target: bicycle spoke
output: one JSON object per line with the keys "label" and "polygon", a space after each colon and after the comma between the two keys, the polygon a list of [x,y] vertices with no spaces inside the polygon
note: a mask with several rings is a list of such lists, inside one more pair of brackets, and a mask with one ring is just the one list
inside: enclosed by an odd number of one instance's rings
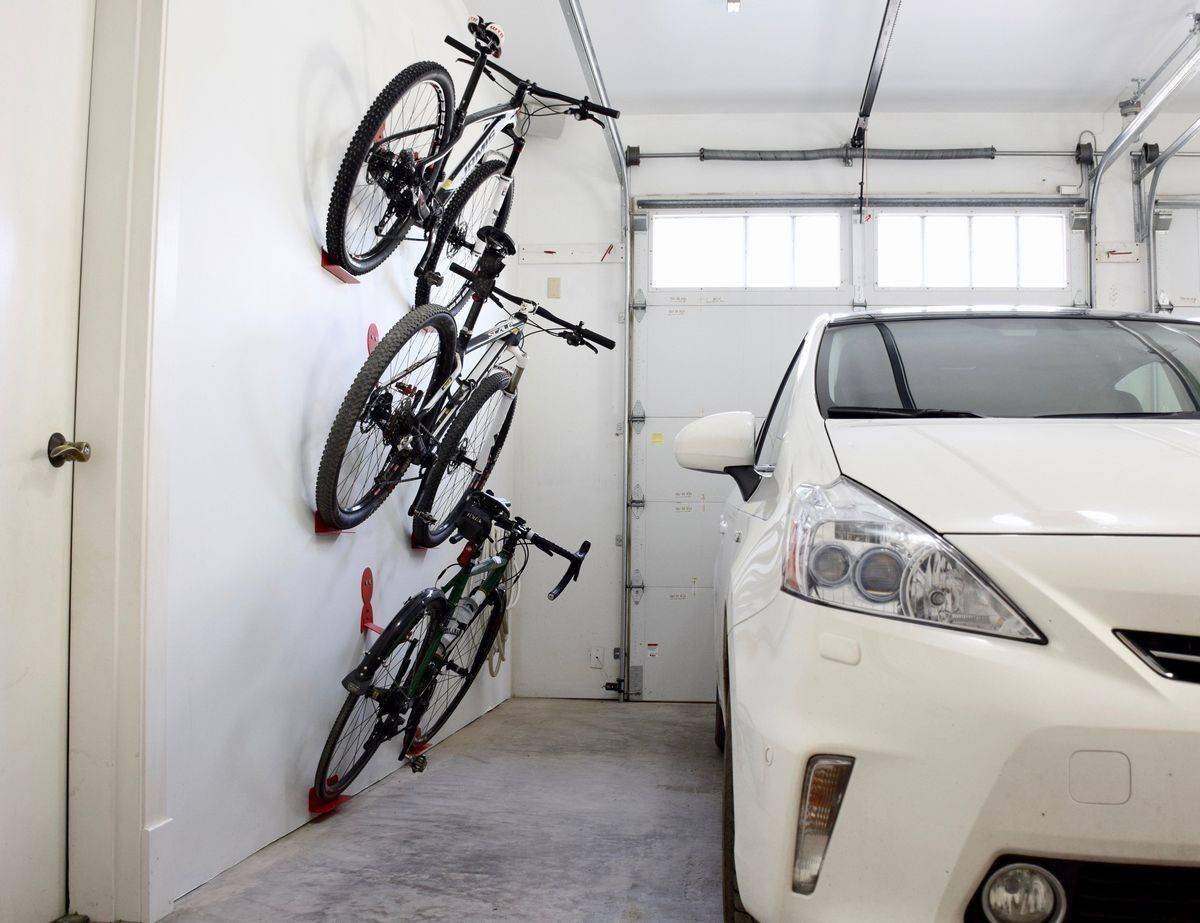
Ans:
{"label": "bicycle spoke", "polygon": [[500,174],[496,173],[486,179],[465,203],[452,228],[448,230],[446,242],[437,260],[436,270],[442,277],[442,283],[430,289],[430,301],[450,308],[461,299],[468,284],[449,269],[452,263],[474,263],[472,249],[475,244],[478,231],[487,223],[493,198],[497,193],[497,185],[500,181]]}
{"label": "bicycle spoke", "polygon": [[443,473],[430,510],[435,522],[432,528],[438,528],[457,505],[463,495],[479,475],[471,463],[481,461],[485,466],[492,447],[483,445],[487,435],[491,431],[502,403],[503,391],[492,395],[472,420],[460,445],[460,450]]}
{"label": "bicycle spoke", "polygon": [[431,156],[438,141],[438,133],[445,102],[438,84],[427,80],[415,85],[405,93],[385,116],[377,134],[384,141],[372,145],[361,163],[349,196],[344,237],[348,252],[356,259],[368,259],[378,247],[384,244],[398,221],[404,218],[407,203],[401,203],[390,219],[388,227],[378,228],[392,204],[386,191],[370,175],[371,158],[383,155],[395,156],[404,151],[410,152],[419,164]]}
{"label": "bicycle spoke", "polygon": [[[440,337],[433,328],[424,328],[412,336],[401,348],[384,369],[367,403],[367,415],[386,396],[391,401],[389,418],[411,408],[417,395],[429,392],[441,347]],[[387,441],[379,420],[369,418],[360,422],[352,432],[343,455],[338,475],[336,494],[338,505],[344,511],[351,512],[367,502],[389,469],[395,447]]]}

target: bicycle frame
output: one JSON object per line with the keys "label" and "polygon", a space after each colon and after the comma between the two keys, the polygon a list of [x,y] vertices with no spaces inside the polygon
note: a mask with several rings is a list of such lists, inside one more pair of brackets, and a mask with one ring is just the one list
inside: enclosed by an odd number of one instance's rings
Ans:
{"label": "bicycle frame", "polygon": [[[511,558],[511,552],[503,548],[495,554],[483,560],[473,560],[459,566],[458,572],[440,587],[449,603],[446,613],[446,621],[434,627],[426,641],[417,666],[411,673],[409,682],[402,693],[411,701],[423,687],[427,672],[432,664],[445,634],[446,626],[454,617],[470,583],[471,578],[481,574],[487,575],[475,590],[482,591],[484,601],[493,594],[503,581],[505,571]],[[469,627],[469,623],[456,633],[456,638]],[[483,604],[472,615],[472,619],[477,618]]]}
{"label": "bicycle frame", "polygon": [[[427,189],[427,196],[432,197],[438,189],[445,198],[461,176],[470,172],[482,159],[498,133],[505,133],[512,139],[513,144],[501,175],[502,181],[497,198],[501,204],[511,183],[517,162],[525,145],[524,141],[511,127],[525,102],[528,87],[519,84],[509,101],[469,114],[468,110],[486,65],[485,55],[481,54],[475,58],[469,79],[459,104],[454,113],[449,137],[442,149],[423,163],[426,170],[434,166]],[[468,126],[485,120],[490,122],[469,150],[446,175],[449,155],[461,140]],[[414,273],[419,277],[431,270],[432,254],[435,236],[432,232],[440,221],[440,209],[429,214],[434,219],[425,225],[427,236],[426,249]],[[497,216],[502,205],[492,200],[490,214]],[[471,245],[477,256],[480,243]]]}
{"label": "bicycle frame", "polygon": [[[483,445],[490,445],[507,413],[507,405],[513,400],[527,360],[527,354],[523,348],[523,321],[513,318],[506,318],[476,337],[471,337],[469,326],[463,328],[466,338],[460,336],[456,366],[440,385],[425,398],[424,407],[417,415],[418,432],[428,434],[431,444],[436,445],[452,416],[452,412],[469,394],[471,387],[504,361],[505,353],[513,362],[513,372],[505,392],[505,411],[494,416],[492,432],[484,434]],[[472,365],[466,381],[470,383],[454,391],[455,384],[460,382],[460,373],[467,355],[485,349],[484,355]],[[468,324],[478,315],[480,308],[476,301],[468,316]],[[486,458],[476,459],[476,470],[481,472],[486,464]]]}

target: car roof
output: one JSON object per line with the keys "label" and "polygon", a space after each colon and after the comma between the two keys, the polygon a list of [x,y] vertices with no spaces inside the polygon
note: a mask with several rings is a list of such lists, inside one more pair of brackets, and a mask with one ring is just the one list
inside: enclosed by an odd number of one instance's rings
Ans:
{"label": "car roof", "polygon": [[1200,320],[1190,318],[1167,316],[1161,313],[1106,311],[1095,311],[1084,308],[1068,308],[1041,306],[941,306],[868,309],[864,311],[844,312],[832,315],[828,326],[839,326],[885,320],[992,318],[1021,317],[1126,320],[1134,320],[1197,324]]}

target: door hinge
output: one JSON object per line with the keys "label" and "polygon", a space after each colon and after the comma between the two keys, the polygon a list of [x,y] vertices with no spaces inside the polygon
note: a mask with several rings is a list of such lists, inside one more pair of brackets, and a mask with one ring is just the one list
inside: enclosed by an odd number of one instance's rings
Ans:
{"label": "door hinge", "polygon": [[631,492],[628,502],[628,507],[636,509],[641,509],[645,507],[646,503],[643,492],[639,484],[635,484]]}
{"label": "door hinge", "polygon": [[646,586],[643,581],[639,570],[633,570],[630,581],[626,589],[630,592],[632,601],[635,605],[639,603]]}
{"label": "door hinge", "polygon": [[644,408],[639,399],[630,411],[628,419],[633,428],[635,433],[640,432],[646,420],[646,416]]}

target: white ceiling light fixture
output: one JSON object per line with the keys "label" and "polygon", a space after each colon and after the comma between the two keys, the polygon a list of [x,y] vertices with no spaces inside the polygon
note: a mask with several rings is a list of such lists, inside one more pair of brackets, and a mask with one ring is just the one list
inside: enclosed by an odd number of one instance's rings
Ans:
{"label": "white ceiling light fixture", "polygon": [[740,11],[741,7],[741,0],[727,0],[727,11],[731,13],[736,13]]}

